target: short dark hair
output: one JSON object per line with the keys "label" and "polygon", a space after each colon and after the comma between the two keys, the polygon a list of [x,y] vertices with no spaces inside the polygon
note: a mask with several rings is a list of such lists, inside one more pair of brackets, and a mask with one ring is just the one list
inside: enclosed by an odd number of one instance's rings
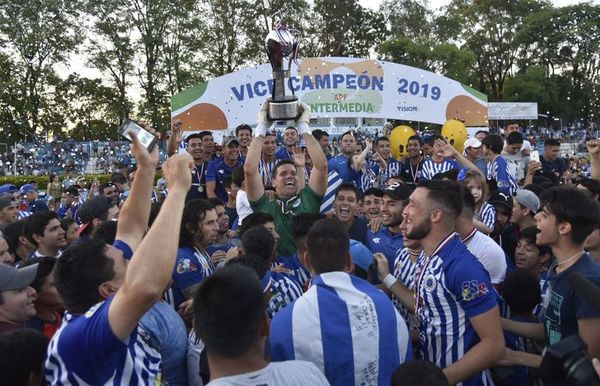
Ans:
{"label": "short dark hair", "polygon": [[257,225],[250,228],[241,235],[241,243],[244,253],[247,253],[257,255],[269,262],[275,248],[275,239],[271,233],[263,225]]}
{"label": "short dark hair", "polygon": [[260,338],[260,327],[265,315],[266,305],[258,275],[251,269],[240,264],[233,264],[220,269],[205,279],[200,285],[194,297],[194,328],[197,335],[205,343],[207,354],[228,358],[236,358],[246,353],[255,345]]}
{"label": "short dark hair", "polygon": [[508,145],[517,144],[523,144],[524,141],[523,136],[520,132],[516,131],[513,131],[508,135],[506,140]]}
{"label": "short dark hair", "polygon": [[58,260],[55,269],[55,284],[68,312],[75,314],[83,314],[91,307],[102,300],[98,293],[98,287],[103,283],[111,280],[115,277],[114,262],[106,254],[107,246],[103,241],[92,239],[78,243],[67,248]]}
{"label": "short dark hair", "polygon": [[476,204],[475,199],[473,195],[469,189],[463,189],[463,209],[462,213],[466,213],[467,212],[471,214],[472,216],[475,211]]}
{"label": "short dark hair", "polygon": [[530,226],[520,231],[519,236],[519,240],[524,240],[533,245],[537,247],[540,255],[548,254],[552,257],[552,251],[550,247],[545,245],[537,245],[537,234],[541,231],[535,226]]}
{"label": "short dark hair", "polygon": [[239,136],[239,132],[243,130],[246,130],[250,132],[251,135],[252,133],[252,128],[247,124],[241,124],[236,127],[235,132],[236,137]]}
{"label": "short dark hair", "polygon": [[117,221],[104,221],[96,228],[94,230],[92,234],[92,238],[102,241],[107,244],[113,244],[116,238],[118,223]]}
{"label": "short dark hair", "polygon": [[201,223],[204,219],[208,211],[213,210],[213,208],[205,199],[194,199],[187,202],[184,209],[181,225],[179,245],[182,246],[193,246],[193,240],[195,234],[202,231]]}
{"label": "short dark hair", "polygon": [[343,271],[348,261],[350,239],[347,231],[343,224],[337,219],[322,219],[315,223],[308,233],[306,242],[307,246],[310,263],[317,274],[338,271]]}
{"label": "short dark hair", "polygon": [[41,292],[41,289],[47,278],[52,272],[55,266],[57,259],[53,257],[41,257],[33,256],[20,263],[19,267],[24,267],[36,264],[38,264],[36,275],[34,280],[30,285],[37,293]]}
{"label": "short dark hair", "polygon": [[295,167],[295,164],[293,160],[289,159],[282,159],[278,161],[277,161],[273,169],[272,173],[272,177],[276,179],[277,175],[278,170],[281,166],[289,164]]}
{"label": "short dark hair", "polygon": [[60,219],[61,228],[66,232],[68,231],[69,227],[75,223],[75,222],[73,219],[69,218],[62,218],[64,219]]}
{"label": "short dark hair", "polygon": [[545,189],[544,188],[544,187],[536,183],[530,183],[532,184],[525,185],[523,188],[523,189],[528,190],[532,192],[538,197],[542,194]]}
{"label": "short dark hair", "polygon": [[431,145],[432,147],[436,140],[442,140],[445,142],[447,142],[445,138],[439,134],[435,133],[434,133],[430,135],[430,136],[426,138],[425,143]]}
{"label": "short dark hair", "polygon": [[37,247],[38,245],[34,239],[33,235],[38,235],[43,236],[45,228],[49,224],[51,220],[56,219],[58,220],[58,216],[55,212],[51,211],[43,210],[45,211],[38,211],[32,214],[26,218],[25,224],[23,232],[25,236],[31,243]]}
{"label": "short dark hair", "polygon": [[584,187],[594,195],[596,194],[600,194],[600,181],[594,179],[588,178],[582,178],[579,183],[581,185]]}
{"label": "short dark hair", "polygon": [[128,181],[127,177],[123,174],[118,172],[116,172],[112,174],[111,178],[111,182],[115,184],[124,184],[128,182]]}
{"label": "short dark hair", "polygon": [[25,224],[25,219],[21,219],[23,220],[18,220],[8,224],[3,228],[2,232],[4,237],[7,241],[9,248],[10,252],[16,255],[16,251],[19,246],[20,242],[19,238],[23,235]]}
{"label": "short dark hair", "polygon": [[354,132],[351,130],[344,132],[340,137],[340,141],[345,137],[343,136],[350,135],[354,138],[356,139]]}
{"label": "short dark hair", "polygon": [[231,176],[224,176],[222,180],[223,187],[226,189],[230,189],[233,182],[233,180]]}
{"label": "short dark hair", "polygon": [[553,146],[560,146],[560,141],[557,140],[557,139],[549,138],[551,139],[547,139],[544,143],[545,148],[546,147]]}
{"label": "short dark hair", "polygon": [[109,187],[115,187],[116,190],[116,186],[111,182],[104,182],[99,186],[99,190],[100,194],[103,194],[105,189]]}
{"label": "short dark hair", "polygon": [[291,236],[295,243],[297,243],[301,239],[307,236],[311,228],[316,222],[325,218],[325,215],[321,213],[300,213],[292,218],[290,229]]}
{"label": "short dark hair", "polygon": [[512,311],[519,313],[530,313],[541,301],[541,292],[539,280],[536,274],[525,268],[518,268],[507,274],[503,283],[502,296]]}
{"label": "short dark hair", "polygon": [[382,198],[384,194],[383,190],[377,188],[371,187],[364,191],[364,192],[362,195],[363,198],[370,195],[374,195],[376,197]]}
{"label": "short dark hair", "polygon": [[445,214],[454,219],[462,212],[463,204],[463,191],[464,189],[462,185],[455,181],[443,180],[425,180],[418,183],[418,187],[426,189],[428,192],[428,199],[432,201],[443,209]]}
{"label": "short dark hair", "polygon": [[339,185],[335,192],[335,197],[336,199],[340,191],[350,191],[354,193],[357,201],[361,198],[360,194],[356,185],[350,182],[343,182],[343,183]]}
{"label": "short dark hair", "polygon": [[375,141],[374,145],[376,146],[381,142],[385,141],[386,142],[390,142],[390,139],[388,137],[384,136],[379,136]]}
{"label": "short dark hair", "polygon": [[408,138],[408,142],[415,140],[419,142],[419,144],[422,144],[422,140],[420,136],[418,135],[413,135]]}
{"label": "short dark hair", "polygon": [[263,226],[269,222],[274,222],[274,217],[268,213],[258,212],[253,212],[245,217],[242,221],[241,225],[238,228],[238,236],[241,238],[244,233],[249,229],[257,225]]}
{"label": "short dark hair", "polygon": [[185,138],[185,143],[188,144],[190,140],[195,139],[200,139],[202,142],[203,135],[200,133],[193,133]]}
{"label": "short dark hair", "polygon": [[42,371],[47,348],[49,340],[44,334],[36,330],[28,328],[24,328],[5,332],[0,335],[0,379],[7,381],[13,385],[27,385],[31,374],[42,375]]}
{"label": "short dark hair", "polygon": [[245,179],[245,175],[244,173],[243,166],[237,166],[232,172],[231,176],[232,180],[232,181],[236,186],[241,187]]}
{"label": "short dark hair", "polygon": [[215,198],[208,198],[207,201],[213,210],[214,209],[218,206],[225,206],[223,202],[218,198],[214,197]]}
{"label": "short dark hair", "polygon": [[449,386],[447,379],[442,370],[434,364],[428,361],[422,360],[413,360],[403,364],[395,370],[392,376],[391,386]]}
{"label": "short dark hair", "polygon": [[266,274],[269,269],[269,263],[262,257],[258,255],[247,253],[232,259],[227,262],[226,265],[227,266],[235,264],[239,264],[250,268],[255,271],[259,278],[263,278]]}
{"label": "short dark hair", "polygon": [[432,178],[434,180],[443,180],[445,179],[453,181],[457,181],[460,170],[458,169],[454,169],[454,168],[446,171],[435,174]]}
{"label": "short dark hair", "polygon": [[329,137],[329,134],[323,130],[319,129],[316,129],[312,131],[312,134],[317,141],[318,141],[323,137]]}
{"label": "short dark hair", "polygon": [[482,133],[487,137],[489,135],[490,135],[488,131],[482,130],[480,130],[476,132],[475,135],[476,136],[481,133]]}
{"label": "short dark hair", "polygon": [[211,131],[205,130],[198,133],[198,137],[203,141],[204,137],[209,136],[213,136]]}
{"label": "short dark hair", "polygon": [[484,145],[494,153],[499,155],[502,151],[504,146],[504,143],[501,137],[497,135],[488,135],[483,139],[482,144]]}
{"label": "short dark hair", "polygon": [[576,244],[582,244],[589,234],[597,228],[600,217],[600,211],[598,202],[593,200],[589,195],[577,188],[566,186],[557,186],[549,189],[542,193],[540,199],[541,203],[540,207],[547,211],[556,217],[557,222],[568,222],[571,226],[571,240]]}

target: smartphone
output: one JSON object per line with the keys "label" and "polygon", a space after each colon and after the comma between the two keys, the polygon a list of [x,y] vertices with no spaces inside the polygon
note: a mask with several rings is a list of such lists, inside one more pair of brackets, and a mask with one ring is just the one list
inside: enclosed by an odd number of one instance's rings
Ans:
{"label": "smartphone", "polygon": [[530,152],[530,161],[540,162],[540,160],[539,151],[535,150]]}
{"label": "smartphone", "polygon": [[159,139],[153,134],[145,129],[134,121],[128,120],[118,129],[118,133],[125,138],[130,141],[132,141],[128,134],[133,131],[144,147],[150,152],[151,152],[157,143]]}

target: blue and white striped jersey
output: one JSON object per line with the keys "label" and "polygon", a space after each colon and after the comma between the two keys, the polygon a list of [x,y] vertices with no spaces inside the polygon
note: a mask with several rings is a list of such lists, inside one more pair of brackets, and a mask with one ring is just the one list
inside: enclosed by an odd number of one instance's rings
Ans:
{"label": "blue and white striped jersey", "polygon": [[459,163],[455,160],[451,158],[447,158],[440,162],[436,162],[431,158],[427,158],[423,163],[421,169],[421,178],[425,180],[429,180],[433,178],[437,174],[445,172],[452,169],[460,169],[461,167]]}
{"label": "blue and white striped jersey", "polygon": [[28,217],[31,216],[32,213],[30,211],[26,210],[19,210],[18,213],[18,219],[20,220]]}
{"label": "blue and white striped jersey", "polygon": [[131,334],[126,342],[119,340],[114,334],[109,324],[108,317],[108,311],[113,297],[106,301],[95,305],[84,315],[76,316],[66,313],[62,325],[52,338],[48,347],[45,369],[46,380],[49,384],[58,386],[75,385],[150,385],[161,384],[161,356],[149,335],[139,323],[137,327]]}
{"label": "blue and white striped jersey", "polygon": [[365,169],[354,173],[354,178],[353,182],[361,194],[368,189],[372,187],[377,185],[378,175],[374,170],[367,168]]}
{"label": "blue and white striped jersey", "polygon": [[[402,284],[411,291],[414,292],[414,282],[413,278],[415,273],[418,261],[414,262],[410,259],[411,251],[407,246],[398,251],[394,262],[392,274]],[[392,297],[392,300],[397,309],[408,325],[412,325],[414,317],[396,297]]]}
{"label": "blue and white striped jersey", "polygon": [[[494,289],[490,281],[489,275],[483,266],[461,241],[459,234],[451,233],[430,256],[421,255],[414,275],[416,315],[420,323],[419,330],[422,358],[444,368],[461,359],[473,346],[479,342],[479,338],[471,324],[469,319],[484,313],[497,306],[497,301]],[[458,384],[463,386],[482,385],[493,385],[490,373],[486,370]]]}
{"label": "blue and white striped jersey", "polygon": [[476,213],[475,215],[476,219],[482,222],[487,226],[493,230],[495,226],[496,216],[496,211],[494,206],[486,202],[484,202]]}
{"label": "blue and white striped jersey", "polygon": [[298,360],[305,360],[313,363],[324,372],[331,385],[382,385],[390,383],[392,373],[398,366],[411,358],[411,343],[406,325],[387,296],[367,282],[359,278],[343,272],[330,272],[314,277],[310,289],[300,298],[279,312],[272,320],[270,338],[273,361]]}
{"label": "blue and white striped jersey", "polygon": [[301,285],[292,274],[288,274],[281,272],[270,272],[271,278],[271,297],[268,304],[267,311],[269,318],[273,318],[277,312],[297,299],[301,297],[303,293],[303,289]]}
{"label": "blue and white striped jersey", "polygon": [[378,176],[378,182],[381,187],[385,186],[385,182],[386,182],[388,178],[401,175],[402,167],[402,163],[391,157],[390,156],[386,162],[387,164],[386,168],[381,168],[380,163],[376,162],[370,162],[369,168],[373,170],[374,174]]}
{"label": "blue and white striped jersey", "polygon": [[323,198],[322,203],[320,210],[321,213],[325,213],[330,212],[333,208],[333,202],[335,198],[335,193],[340,184],[344,181],[340,178],[339,174],[335,171],[330,171],[328,174],[328,185],[325,194]]}
{"label": "blue and white striped jersey", "polygon": [[265,187],[272,186],[272,173],[277,161],[276,159],[271,162],[264,161],[261,156],[259,163],[258,170],[261,177],[262,182]]}
{"label": "blue and white striped jersey", "polygon": [[495,160],[492,161],[487,164],[487,180],[496,180],[498,188],[501,192],[511,196],[515,195],[518,187],[514,177],[510,174],[510,170],[508,165],[506,161],[502,156],[497,156]]}

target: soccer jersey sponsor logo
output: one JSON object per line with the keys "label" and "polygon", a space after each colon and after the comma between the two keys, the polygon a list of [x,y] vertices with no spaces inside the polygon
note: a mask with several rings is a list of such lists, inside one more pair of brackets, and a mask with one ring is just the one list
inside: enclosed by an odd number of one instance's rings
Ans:
{"label": "soccer jersey sponsor logo", "polygon": [[182,259],[177,265],[177,273],[181,274],[183,273],[195,271],[197,270],[197,266],[189,259]]}
{"label": "soccer jersey sponsor logo", "polygon": [[486,295],[490,291],[485,283],[480,283],[475,280],[464,282],[462,284],[462,297],[464,301],[471,301]]}

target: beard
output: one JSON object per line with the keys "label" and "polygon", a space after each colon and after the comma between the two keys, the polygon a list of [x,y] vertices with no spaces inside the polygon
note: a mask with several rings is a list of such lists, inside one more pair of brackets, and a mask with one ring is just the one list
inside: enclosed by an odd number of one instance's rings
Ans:
{"label": "beard", "polygon": [[432,225],[430,218],[426,217],[419,225],[415,226],[408,232],[407,231],[406,237],[415,240],[420,240],[428,236],[431,231]]}
{"label": "beard", "polygon": [[398,216],[391,216],[390,221],[388,224],[383,224],[389,228],[390,227],[395,227],[400,225],[403,221],[403,215],[401,214]]}

